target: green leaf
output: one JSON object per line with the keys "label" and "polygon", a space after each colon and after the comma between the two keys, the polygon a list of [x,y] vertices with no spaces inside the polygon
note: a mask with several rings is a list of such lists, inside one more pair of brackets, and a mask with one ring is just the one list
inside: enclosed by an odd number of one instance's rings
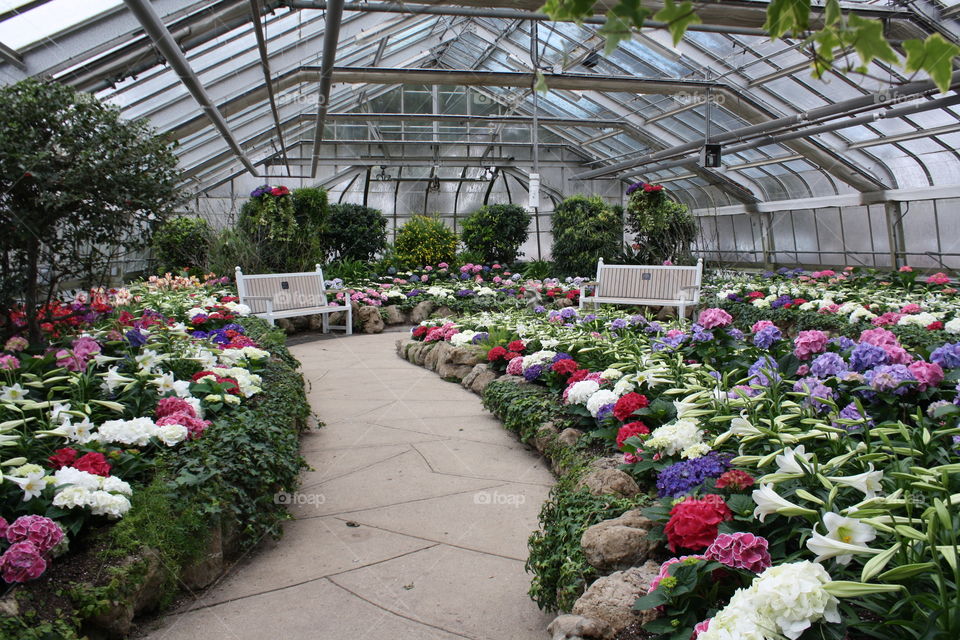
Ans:
{"label": "green leaf", "polygon": [[807,30],[809,24],[810,0],[774,0],[768,5],[767,18],[764,28],[769,34],[772,39],[777,39],[788,33],[797,35]]}
{"label": "green leaf", "polygon": [[547,0],[541,10],[555,20],[570,20],[582,23],[582,19],[592,14],[592,10],[595,0]]}
{"label": "green leaf", "polygon": [[947,41],[939,34],[932,34],[926,40],[912,39],[903,42],[903,47],[907,55],[905,66],[906,71],[911,72],[922,70],[926,71],[940,90],[945,93],[949,89],[953,68],[953,59],[960,54],[960,47]]}
{"label": "green leaf", "polygon": [[692,2],[686,1],[679,5],[672,0],[665,0],[664,7],[654,15],[654,19],[660,21],[667,23],[667,28],[672,35],[674,47],[682,40],[687,29],[690,24],[699,24],[703,21],[695,13]]}
{"label": "green leaf", "polygon": [[607,20],[598,32],[605,37],[605,43],[604,54],[609,55],[618,48],[620,42],[632,39],[632,33],[630,24],[623,18],[614,14],[612,11],[607,13]]}
{"label": "green leaf", "polygon": [[667,590],[663,589],[656,589],[639,598],[635,602],[632,609],[640,611],[647,610],[663,605],[668,601],[669,597]]}
{"label": "green leaf", "polygon": [[828,0],[825,6],[824,19],[825,25],[832,26],[840,22],[842,14],[839,0]]}
{"label": "green leaf", "polygon": [[848,19],[849,35],[844,38],[857,51],[863,64],[867,65],[875,59],[891,63],[897,63],[899,59],[883,34],[884,24],[879,20],[863,18],[855,14],[850,14]]}

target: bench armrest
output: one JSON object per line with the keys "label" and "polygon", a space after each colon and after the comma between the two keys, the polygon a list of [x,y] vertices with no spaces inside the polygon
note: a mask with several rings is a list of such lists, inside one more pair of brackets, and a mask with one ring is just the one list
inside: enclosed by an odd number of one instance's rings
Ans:
{"label": "bench armrest", "polygon": [[273,298],[272,296],[250,296],[246,295],[242,298],[249,300],[267,300],[272,302]]}
{"label": "bench armrest", "polygon": [[700,288],[699,286],[695,285],[685,285],[687,286],[683,286],[679,287],[679,289],[684,290],[699,290]]}

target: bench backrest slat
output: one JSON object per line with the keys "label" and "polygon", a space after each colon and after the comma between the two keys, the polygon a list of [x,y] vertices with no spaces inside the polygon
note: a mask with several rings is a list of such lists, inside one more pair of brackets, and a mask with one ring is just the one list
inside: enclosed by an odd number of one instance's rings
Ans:
{"label": "bench backrest slat", "polygon": [[[661,300],[678,300],[682,296],[690,300],[694,295],[698,300],[701,275],[701,266],[680,266],[606,265],[601,262],[598,266],[596,295],[608,298]],[[695,287],[696,291],[690,289],[684,290],[684,287]]]}
{"label": "bench backrest slat", "polygon": [[248,297],[268,297],[272,299],[273,308],[275,312],[321,307],[325,307],[329,304],[324,289],[324,279],[319,264],[315,272],[309,272],[282,274],[260,274],[249,276],[238,273],[238,290],[241,297],[254,314],[267,312],[266,300],[244,299]]}

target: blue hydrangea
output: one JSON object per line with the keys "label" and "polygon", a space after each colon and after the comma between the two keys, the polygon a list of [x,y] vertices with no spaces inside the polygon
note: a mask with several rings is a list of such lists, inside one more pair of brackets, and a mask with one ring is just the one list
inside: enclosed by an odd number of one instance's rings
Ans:
{"label": "blue hydrangea", "polygon": [[630,318],[630,324],[635,326],[637,325],[644,324],[647,320],[641,315],[635,315]]}
{"label": "blue hydrangea", "polygon": [[[139,329],[131,329],[124,334],[127,342],[132,346],[138,348],[143,346],[146,342],[146,337],[141,333]],[[206,337],[206,334],[199,336],[196,334],[204,332],[194,332],[192,337],[199,338]]]}
{"label": "blue hydrangea", "polygon": [[[862,421],[866,420],[866,425],[871,427],[875,424],[874,421],[861,414],[856,404],[851,402],[839,412],[838,417],[842,419],[854,421]],[[841,425],[834,421],[832,426],[839,428],[844,428],[850,431],[857,431],[862,429],[864,425]]]}
{"label": "blue hydrangea", "polygon": [[563,352],[559,352],[553,357],[552,362],[556,363],[562,360],[570,360],[574,359],[567,353]]}
{"label": "blue hydrangea", "polygon": [[764,349],[769,349],[773,344],[782,339],[782,332],[776,326],[770,325],[762,328],[754,335],[753,342],[755,346]]}
{"label": "blue hydrangea", "polygon": [[831,338],[827,343],[835,345],[839,347],[841,351],[845,351],[853,348],[856,346],[856,342],[852,339],[846,336],[838,336],[840,337]]}
{"label": "blue hydrangea", "polygon": [[534,309],[534,313],[540,314],[544,313],[547,311],[545,307],[541,305],[537,305]]}
{"label": "blue hydrangea", "polygon": [[793,299],[791,296],[784,294],[779,297],[775,300],[770,303],[770,309],[778,309],[793,303]]}
{"label": "blue hydrangea", "polygon": [[596,420],[599,423],[613,415],[613,409],[616,403],[610,403],[605,405],[604,405],[599,409],[597,413]]}
{"label": "blue hydrangea", "polygon": [[587,314],[582,318],[582,322],[586,323],[587,322],[591,322],[597,319],[597,316],[594,314]]}
{"label": "blue hydrangea", "polygon": [[621,318],[617,318],[610,323],[610,329],[615,330],[619,330],[627,327],[628,323],[626,319]]}
{"label": "blue hydrangea", "polygon": [[565,319],[569,319],[573,318],[577,316],[577,310],[572,307],[566,307],[560,311],[560,317]]}
{"label": "blue hydrangea", "polygon": [[823,412],[829,410],[830,406],[821,401],[826,400],[833,400],[837,397],[833,389],[825,385],[820,379],[810,376],[799,380],[794,384],[793,389],[796,392],[804,392],[808,395],[803,399],[804,406],[812,407],[819,412]]}
{"label": "blue hydrangea", "polygon": [[888,360],[887,352],[881,347],[867,343],[859,343],[853,350],[850,355],[849,360],[850,368],[856,371],[863,372],[874,368],[886,364]]}
{"label": "blue hydrangea", "polygon": [[534,364],[526,368],[523,373],[524,378],[529,382],[533,382],[535,380],[540,377],[543,372],[543,366],[538,364]]}
{"label": "blue hydrangea", "polygon": [[727,334],[735,340],[740,341],[744,339],[744,334],[741,330],[734,327],[727,328]]}
{"label": "blue hydrangea", "polygon": [[489,334],[486,332],[479,332],[471,340],[472,344],[478,344],[485,341],[489,338]]}
{"label": "blue hydrangea", "polygon": [[891,392],[897,395],[902,395],[909,391],[912,384],[908,383],[915,383],[916,379],[906,366],[896,364],[894,365],[880,365],[871,370],[866,372],[865,377],[868,384],[877,391],[886,392]]}
{"label": "blue hydrangea", "polygon": [[948,343],[939,347],[933,351],[930,357],[930,361],[940,366],[944,369],[951,369],[960,367],[960,343]]}
{"label": "blue hydrangea", "polygon": [[727,295],[727,299],[731,301],[738,302],[740,302],[744,299],[738,295],[734,293],[731,293]]}
{"label": "blue hydrangea", "polygon": [[696,323],[691,326],[692,333],[691,336],[692,341],[697,342],[707,342],[714,339],[714,334],[710,331],[706,330],[702,325]]}
{"label": "blue hydrangea", "polygon": [[748,370],[750,377],[750,384],[756,384],[765,387],[777,383],[782,379],[778,372],[778,366],[776,361],[771,357],[766,355],[759,358]]}
{"label": "blue hydrangea", "polygon": [[648,324],[644,329],[645,332],[650,333],[662,333],[663,329],[662,325],[658,322],[655,321]]}
{"label": "blue hydrangea", "polygon": [[825,379],[834,376],[838,376],[847,371],[847,364],[839,354],[828,352],[820,355],[814,360],[810,367],[810,372],[818,378]]}
{"label": "blue hydrangea", "polygon": [[720,477],[729,467],[729,456],[711,452],[705,456],[679,462],[663,469],[658,473],[656,484],[659,497],[678,497],[689,494],[702,485],[706,479]]}

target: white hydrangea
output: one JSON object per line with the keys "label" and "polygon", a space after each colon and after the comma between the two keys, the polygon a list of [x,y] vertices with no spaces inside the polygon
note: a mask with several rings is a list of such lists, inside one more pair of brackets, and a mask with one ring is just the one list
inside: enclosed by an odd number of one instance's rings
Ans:
{"label": "white hydrangea", "polygon": [[449,291],[442,287],[436,286],[432,286],[426,289],[426,294],[434,297],[441,298],[453,297]]}
{"label": "white hydrangea", "polygon": [[163,425],[157,429],[156,437],[167,446],[173,446],[183,441],[188,437],[188,429],[182,425],[176,424]]}
{"label": "white hydrangea", "polygon": [[477,332],[470,330],[465,330],[453,335],[450,339],[451,345],[455,347],[462,347],[471,343],[473,339],[477,334]]}
{"label": "white hydrangea", "polygon": [[187,317],[191,320],[197,316],[202,315],[206,315],[207,311],[205,309],[198,307],[194,307],[186,311]]}
{"label": "white hydrangea", "polygon": [[903,315],[897,323],[900,326],[916,326],[925,327],[939,320],[938,317],[932,313],[926,312],[920,312],[922,313]]}
{"label": "white hydrangea", "polygon": [[620,397],[614,392],[609,390],[601,389],[592,394],[588,400],[586,406],[592,416],[596,418],[601,408],[609,404],[615,403]]}
{"label": "white hydrangea", "polygon": [[703,432],[696,421],[691,419],[684,419],[655,429],[646,443],[648,447],[659,450],[666,455],[675,455],[702,442]]}
{"label": "white hydrangea", "polygon": [[98,439],[103,443],[117,443],[134,446],[144,446],[148,444],[151,437],[155,435],[157,428],[156,424],[149,417],[140,417],[128,420],[112,420],[102,423],[97,430]]}
{"label": "white hydrangea", "polygon": [[612,381],[620,378],[624,375],[621,371],[612,368],[608,368],[602,372],[601,376],[603,379]]}
{"label": "white hydrangea", "polygon": [[855,324],[860,321],[868,321],[878,317],[869,310],[859,305],[854,311],[850,313],[849,320],[849,324]]}
{"label": "white hydrangea", "polygon": [[556,354],[556,352],[547,350],[542,350],[523,357],[522,361],[524,370],[533,365],[542,364],[552,361],[552,359]]}
{"label": "white hydrangea", "polygon": [[52,504],[57,507],[66,509],[81,508],[85,508],[88,504],[88,496],[92,493],[90,490],[80,486],[68,486],[56,493],[52,500]]}
{"label": "white hydrangea", "polygon": [[103,477],[71,467],[62,467],[53,474],[53,483],[55,487],[66,485],[71,485],[90,490],[98,490],[102,488]]}
{"label": "white hydrangea", "polygon": [[119,493],[127,495],[132,495],[132,489],[128,483],[115,476],[107,476],[102,479],[101,484],[102,490],[114,493]]}
{"label": "white hydrangea", "polygon": [[582,380],[571,386],[567,395],[567,404],[585,404],[593,394],[599,390],[600,386],[597,382],[590,380]]}
{"label": "white hydrangea", "polygon": [[484,286],[477,289],[475,293],[479,296],[490,296],[497,295],[495,291],[489,287]]}
{"label": "white hydrangea", "polygon": [[707,444],[702,442],[690,446],[681,451],[680,457],[686,459],[692,459],[702,457],[708,454],[713,449]]}
{"label": "white hydrangea", "polygon": [[105,515],[111,518],[116,519],[122,517],[131,508],[131,504],[129,500],[126,496],[112,494],[106,491],[93,491],[88,498],[88,505],[91,509],[92,515]]}
{"label": "white hydrangea", "polygon": [[799,309],[803,311],[810,311],[818,308],[817,303],[810,301],[812,302],[807,302],[800,305]]}
{"label": "white hydrangea", "polygon": [[614,392],[621,396],[636,390],[636,385],[630,376],[625,376],[618,379],[613,388]]}
{"label": "white hydrangea", "polygon": [[770,307],[770,301],[764,298],[756,298],[751,304],[757,308],[765,309]]}

